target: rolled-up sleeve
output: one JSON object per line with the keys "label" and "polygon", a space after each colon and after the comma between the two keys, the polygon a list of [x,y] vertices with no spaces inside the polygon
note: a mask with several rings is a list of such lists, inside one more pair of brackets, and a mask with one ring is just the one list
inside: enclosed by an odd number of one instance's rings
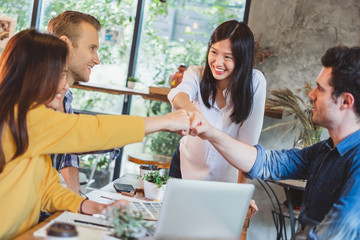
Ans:
{"label": "rolled-up sleeve", "polygon": [[182,81],[176,88],[174,88],[169,92],[168,97],[170,103],[173,103],[172,102],[174,98],[178,93],[182,92],[186,93],[189,97],[190,101],[194,101],[197,97],[197,94],[200,89],[200,79],[202,72],[203,67],[199,66],[190,66],[184,73]]}
{"label": "rolled-up sleeve", "polygon": [[253,166],[247,174],[247,178],[253,179],[253,178],[278,180],[283,179],[303,179],[306,177],[307,169],[306,161],[308,153],[314,150],[309,148],[301,150],[297,149],[283,150],[266,150],[263,146],[259,145],[255,145],[257,152],[257,157]]}
{"label": "rolled-up sleeve", "polygon": [[266,155],[265,154],[265,149],[263,146],[259,145],[257,145],[253,146],[257,149],[257,157],[253,166],[249,172],[245,174],[248,178],[252,179],[257,178],[258,175],[257,175],[261,170],[263,167],[263,159],[264,159]]}

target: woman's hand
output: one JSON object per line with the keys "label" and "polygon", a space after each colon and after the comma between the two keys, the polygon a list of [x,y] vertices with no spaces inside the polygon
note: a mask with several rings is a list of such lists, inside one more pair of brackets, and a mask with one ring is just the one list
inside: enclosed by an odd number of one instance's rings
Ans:
{"label": "woman's hand", "polygon": [[118,200],[108,205],[108,206],[113,207],[119,208],[123,208],[129,205],[129,201],[124,199],[119,199],[121,200]]}
{"label": "woman's hand", "polygon": [[79,213],[90,215],[97,214],[102,214],[107,211],[108,208],[111,207],[121,208],[125,207],[129,205],[129,202],[126,200],[122,199],[110,204],[104,204],[85,199],[81,205],[79,207]]}
{"label": "woman's hand", "polygon": [[187,135],[189,131],[190,125],[190,119],[188,114],[186,111],[186,110],[181,109],[174,112],[167,114],[162,117],[164,117],[169,121],[170,125],[168,128],[169,131],[172,131],[177,132],[182,135]]}
{"label": "woman's hand", "polygon": [[250,211],[250,214],[249,218],[251,218],[258,212],[258,208],[255,202],[256,201],[252,199],[251,198],[249,207]]}
{"label": "woman's hand", "polygon": [[188,113],[190,118],[190,126],[189,135],[196,136],[198,136],[203,139],[207,140],[212,136],[214,131],[216,130],[212,125],[208,123],[201,113],[198,111],[192,111]]}
{"label": "woman's hand", "polygon": [[179,133],[183,135],[187,135],[189,131],[190,125],[190,119],[186,111],[182,109],[180,109],[180,110],[157,117],[150,117],[144,118],[145,126],[145,135],[150,134],[159,131],[166,131],[166,130]]}

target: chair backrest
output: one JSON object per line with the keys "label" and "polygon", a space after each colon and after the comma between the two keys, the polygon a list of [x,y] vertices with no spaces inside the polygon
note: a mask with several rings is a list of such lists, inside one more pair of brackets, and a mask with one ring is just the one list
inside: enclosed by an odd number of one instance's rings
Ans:
{"label": "chair backrest", "polygon": [[260,184],[263,188],[268,196],[272,206],[272,215],[277,235],[277,240],[287,240],[286,225],[282,207],[278,197],[274,190],[268,182],[262,180],[256,179]]}

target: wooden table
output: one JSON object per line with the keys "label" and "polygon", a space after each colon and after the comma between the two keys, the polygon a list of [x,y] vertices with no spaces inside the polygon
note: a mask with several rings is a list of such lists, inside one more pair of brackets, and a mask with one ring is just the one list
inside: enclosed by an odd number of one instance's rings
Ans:
{"label": "wooden table", "polygon": [[44,240],[45,238],[40,237],[36,237],[33,235],[35,231],[36,231],[44,226],[52,220],[59,216],[62,212],[60,212],[60,211],[53,214],[42,222],[32,228],[26,232],[14,239],[17,240]]}
{"label": "wooden table", "polygon": [[153,154],[145,153],[142,153],[138,154],[132,154],[128,155],[128,161],[138,164],[148,164],[152,165],[156,164],[158,168],[169,169],[170,167],[171,159],[173,158],[166,156]]}

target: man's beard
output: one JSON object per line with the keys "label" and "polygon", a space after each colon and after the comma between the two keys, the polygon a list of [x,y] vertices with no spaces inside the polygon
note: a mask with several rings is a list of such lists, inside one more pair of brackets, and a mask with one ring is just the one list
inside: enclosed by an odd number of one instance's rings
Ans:
{"label": "man's beard", "polygon": [[69,74],[70,74],[74,81],[75,82],[88,82],[88,79],[86,79],[78,72],[71,70]]}

